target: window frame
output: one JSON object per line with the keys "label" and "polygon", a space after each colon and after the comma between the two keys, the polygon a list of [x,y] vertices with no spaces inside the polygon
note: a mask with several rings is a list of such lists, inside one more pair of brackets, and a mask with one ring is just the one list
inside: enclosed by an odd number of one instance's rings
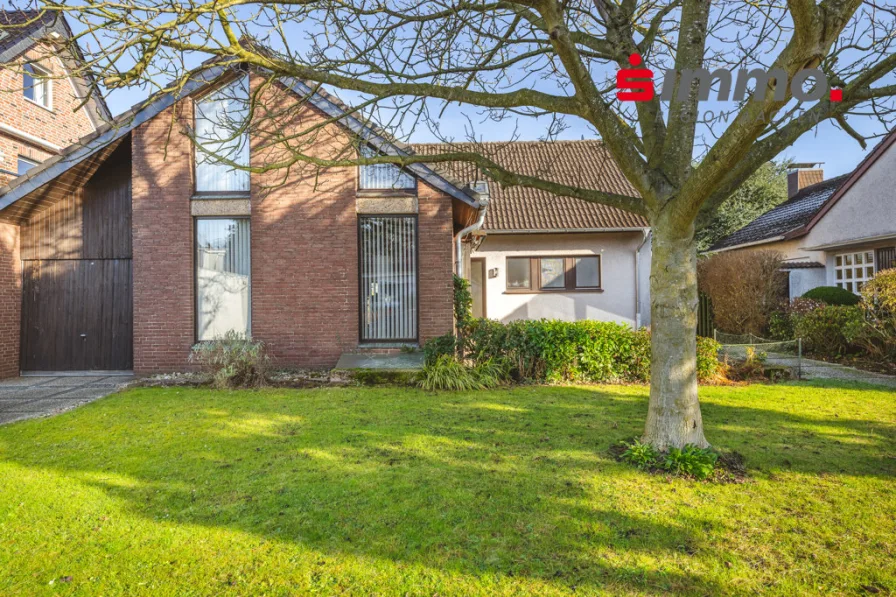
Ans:
{"label": "window frame", "polygon": [[[604,293],[603,283],[603,267],[602,254],[562,254],[560,255],[509,255],[505,257],[505,294],[546,294],[569,293]],[[564,288],[543,288],[541,263],[541,259],[564,259]],[[575,259],[596,258],[598,262],[598,286],[576,287]],[[508,262],[512,259],[529,259],[529,273],[530,284],[529,288],[509,287]]]}
{"label": "window frame", "polygon": [[[36,167],[40,165],[41,162],[35,160],[26,156],[21,155],[17,155],[17,170],[18,176],[24,176],[27,172]],[[27,162],[31,164],[30,168],[24,172],[19,172],[21,162]]]}
{"label": "window frame", "polygon": [[[834,254],[833,259],[833,285],[858,295],[861,291],[860,284],[863,285],[869,281],[877,272],[877,255],[875,249],[864,249],[847,252]],[[863,263],[859,264],[856,263],[855,257],[861,255]],[[856,269],[860,270],[862,275],[858,277],[854,276]],[[867,269],[870,264],[871,270],[871,276],[867,276]],[[871,257],[871,263],[869,264],[866,258],[869,254]],[[846,257],[851,258],[851,263],[846,264]],[[853,289],[846,288],[846,284],[851,284]],[[838,278],[836,274],[843,272],[842,277]],[[840,265],[836,264],[838,259],[840,260]],[[847,277],[846,272],[851,276]]]}
{"label": "window frame", "polygon": [[[246,171],[248,178],[248,190],[202,191],[198,190],[199,177],[198,173],[199,161],[199,150],[196,146],[200,144],[194,135],[192,146],[191,158],[192,162],[192,175],[193,197],[197,199],[244,198],[251,197],[252,174]],[[248,73],[242,72],[235,76],[222,81],[192,98],[192,125],[194,134],[197,128],[199,104],[207,97],[230,85],[236,83],[240,78],[245,78],[248,92],[247,101],[247,109],[251,117],[251,106],[252,88]],[[247,166],[251,166],[251,138],[246,130],[247,142],[249,150],[248,162]]]}
{"label": "window frame", "polygon": [[253,261],[251,245],[253,233],[250,216],[192,216],[193,229],[192,240],[191,264],[193,272],[193,296],[192,300],[193,328],[193,336],[194,344],[214,341],[199,339],[198,293],[199,273],[198,263],[196,258],[198,245],[198,222],[202,220],[249,220],[249,245],[248,249],[249,265],[249,273],[248,296],[249,300],[247,336],[251,337],[252,331],[254,302],[253,297]]}
{"label": "window frame", "polygon": [[[420,336],[420,233],[418,213],[397,213],[395,214],[357,214],[356,226],[357,257],[358,321],[358,345],[419,344]],[[404,339],[364,339],[363,303],[364,287],[362,276],[363,260],[361,223],[364,218],[388,218],[393,219],[412,218],[414,222],[415,237],[414,248],[416,257],[415,262],[415,278],[416,282],[415,303],[415,325],[416,337]]]}
{"label": "window frame", "polygon": [[[412,173],[401,167],[395,166],[402,173],[408,176],[412,181],[414,185],[407,187],[396,187],[366,188],[362,187],[362,169],[368,165],[358,164],[356,171],[356,192],[359,196],[367,194],[372,195],[392,194],[401,195],[417,195],[419,183],[417,177]],[[363,151],[365,147],[371,151],[374,155],[383,155],[377,149],[368,143],[364,143],[358,149],[358,158],[364,159]]]}
{"label": "window frame", "polygon": [[[23,65],[22,75],[23,93],[23,98],[27,101],[49,111],[53,112],[54,88],[51,77],[52,75],[49,70],[31,63],[27,63]],[[27,88],[25,84],[24,78],[27,74],[36,83],[30,87],[33,91],[37,84],[44,86],[45,90],[46,104],[40,102],[35,99],[27,97],[26,92]]]}

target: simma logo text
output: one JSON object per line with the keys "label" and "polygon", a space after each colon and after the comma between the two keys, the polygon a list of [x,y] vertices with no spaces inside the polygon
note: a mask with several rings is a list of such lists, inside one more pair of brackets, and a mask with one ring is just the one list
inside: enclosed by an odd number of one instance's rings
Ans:
{"label": "simma logo text", "polygon": [[[737,71],[737,76],[732,94],[732,73],[724,69],[710,70],[702,69],[682,69],[677,98],[681,102],[688,98],[692,85],[696,82],[698,86],[698,100],[703,101],[708,100],[714,82],[718,82],[717,101],[742,101],[747,95],[747,85],[751,79],[755,81],[755,90],[766,89],[772,80],[786,80],[788,75],[781,69],[772,69],[768,71],[758,69]],[[800,101],[816,101],[822,99],[827,92],[831,102],[842,102],[842,90],[829,88],[827,78],[820,69],[805,69],[798,72],[791,81],[790,90],[793,97]],[[619,69],[617,76],[617,97],[620,101],[639,102],[652,100],[656,95],[652,70],[645,68]],[[675,71],[671,69],[665,73],[660,99],[664,101],[672,100],[676,75]],[[787,86],[776,85],[773,98],[782,102],[786,97]],[[639,54],[632,54],[629,58],[629,62],[632,67],[640,67],[643,61]],[[816,84],[808,91],[803,88],[804,83],[811,78]]]}

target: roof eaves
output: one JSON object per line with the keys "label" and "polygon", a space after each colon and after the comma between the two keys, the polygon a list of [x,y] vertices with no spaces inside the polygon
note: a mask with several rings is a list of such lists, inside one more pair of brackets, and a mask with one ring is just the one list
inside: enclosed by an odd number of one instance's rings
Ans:
{"label": "roof eaves", "polygon": [[202,71],[184,85],[178,93],[167,92],[140,104],[116,118],[110,125],[102,127],[95,133],[77,142],[61,154],[46,161],[24,175],[14,179],[0,190],[0,211],[57,177],[111,143],[129,133],[161,112],[222,74],[224,67],[218,66]]}
{"label": "roof eaves", "polygon": [[777,235],[772,237],[728,246],[720,246],[716,245],[705,251],[706,254],[723,252],[733,250],[781,241],[786,239],[786,235]]}

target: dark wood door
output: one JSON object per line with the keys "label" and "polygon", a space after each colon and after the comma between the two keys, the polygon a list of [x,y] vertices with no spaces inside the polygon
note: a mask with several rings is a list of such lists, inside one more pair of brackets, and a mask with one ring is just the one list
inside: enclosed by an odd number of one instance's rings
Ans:
{"label": "dark wood door", "polygon": [[21,349],[22,369],[26,371],[60,371],[131,370],[133,365],[132,281],[130,259],[72,259],[68,260],[32,260],[23,262],[22,345]]}

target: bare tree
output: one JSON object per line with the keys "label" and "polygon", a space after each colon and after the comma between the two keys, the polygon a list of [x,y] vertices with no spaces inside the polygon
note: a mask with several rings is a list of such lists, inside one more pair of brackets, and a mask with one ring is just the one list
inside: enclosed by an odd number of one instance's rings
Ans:
{"label": "bare tree", "polygon": [[[895,93],[894,5],[874,0],[777,0],[753,2],[734,0],[287,0],[276,2],[249,0],[41,0],[43,7],[64,13],[80,24],[78,36],[92,75],[110,87],[149,85],[175,87],[195,74],[203,59],[247,65],[276,79],[300,79],[344,90],[356,110],[405,136],[423,126],[448,143],[459,140],[438,126],[444,110],[458,111],[469,119],[462,140],[476,140],[476,120],[512,118],[541,127],[547,140],[571,122],[584,123],[606,146],[639,196],[615,195],[515,171],[497,163],[485,151],[451,150],[435,155],[402,154],[362,157],[348,150],[330,160],[310,157],[297,138],[271,138],[285,153],[259,169],[284,168],[310,163],[321,168],[359,163],[472,162],[502,185],[523,185],[627,210],[646,217],[654,229],[651,279],[653,352],[649,411],[643,439],[659,448],[689,444],[706,445],[698,400],[695,367],[697,301],[695,223],[699,214],[711,211],[756,170],[824,120],[832,120],[864,147],[866,140],[846,118],[876,119],[888,127]],[[614,82],[618,69],[631,68],[637,54],[654,73],[665,74],[663,94],[635,102],[620,102]],[[709,91],[728,92],[732,87],[731,71],[764,68],[771,76],[738,77],[734,93],[750,88],[741,101],[702,103]],[[713,71],[713,81],[693,75],[698,68]],[[842,97],[827,94],[828,84],[842,91]],[[806,69],[818,69],[825,76],[806,77]],[[282,116],[269,109],[264,116],[274,122]]]}

